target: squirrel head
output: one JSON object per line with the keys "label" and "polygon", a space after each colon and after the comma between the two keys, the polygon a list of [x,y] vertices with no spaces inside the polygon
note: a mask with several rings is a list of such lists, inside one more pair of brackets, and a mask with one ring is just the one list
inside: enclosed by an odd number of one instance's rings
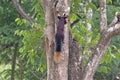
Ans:
{"label": "squirrel head", "polygon": [[65,16],[58,16],[59,21],[65,22],[64,23],[65,25],[67,22],[66,18],[67,20],[67,16],[63,15]]}
{"label": "squirrel head", "polygon": [[68,21],[68,15],[64,14],[61,16],[58,10],[57,12],[57,16],[59,20],[59,21],[63,21],[65,25]]}

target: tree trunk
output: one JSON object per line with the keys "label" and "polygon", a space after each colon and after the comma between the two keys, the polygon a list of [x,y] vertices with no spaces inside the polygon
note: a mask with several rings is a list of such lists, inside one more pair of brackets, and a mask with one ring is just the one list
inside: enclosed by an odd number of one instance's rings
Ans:
{"label": "tree trunk", "polygon": [[16,43],[15,46],[15,48],[12,60],[12,67],[11,76],[11,80],[14,80],[15,66],[16,62],[16,57],[17,53],[18,43]]}
{"label": "tree trunk", "polygon": [[[47,62],[47,80],[68,80],[68,59],[69,47],[68,49],[69,41],[69,37],[67,24],[64,29],[64,44],[61,46],[63,46],[62,49],[63,50],[61,54],[62,55],[62,59],[61,57],[62,60],[61,63],[58,64],[54,63],[53,59],[53,55],[55,50],[54,51],[55,45],[55,25],[57,20],[56,16],[57,18],[57,15],[55,15],[56,11],[58,11],[62,14],[65,10],[65,9],[69,7],[69,1],[67,0],[59,0],[58,2],[54,0],[41,0],[41,2],[43,6],[43,8],[45,12],[45,19],[46,23],[45,34],[45,46],[46,50]],[[63,8],[64,5],[64,7],[62,11],[61,9],[61,4]],[[57,5],[57,9],[56,7]]]}
{"label": "tree trunk", "polygon": [[20,80],[23,80],[23,76],[22,73],[23,75],[22,67],[23,69],[22,60],[20,57],[19,63],[20,65],[19,64],[20,74]]}
{"label": "tree trunk", "polygon": [[82,51],[81,53],[82,50],[77,41],[78,40],[73,39],[73,41],[70,37],[70,45],[69,50],[70,48],[69,55],[69,64],[68,75],[68,77],[69,75],[68,80],[81,80],[83,75],[83,69],[81,64],[82,58]]}

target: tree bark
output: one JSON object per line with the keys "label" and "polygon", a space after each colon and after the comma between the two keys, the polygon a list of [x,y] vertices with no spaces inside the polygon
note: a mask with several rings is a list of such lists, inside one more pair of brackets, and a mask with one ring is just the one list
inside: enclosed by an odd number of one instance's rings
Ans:
{"label": "tree bark", "polygon": [[46,7],[45,5],[45,11],[44,9],[45,13],[45,20],[46,24],[45,31],[45,47],[46,51],[47,63],[47,80],[53,80],[57,79],[58,76],[55,75],[55,70],[54,72],[55,68],[54,61],[53,61],[54,47],[54,43],[55,29],[55,23],[54,25],[55,21],[54,18],[55,20],[53,13],[54,15],[53,8],[53,0],[48,0],[50,1],[46,0],[45,0],[46,4],[45,2]]}
{"label": "tree bark", "polygon": [[20,80],[23,80],[23,76],[22,73],[23,75],[22,67],[23,69],[22,60],[20,57],[19,63],[20,65],[19,64],[20,74]]}
{"label": "tree bark", "polygon": [[100,38],[97,45],[96,46],[93,52],[93,55],[90,61],[88,62],[87,67],[86,66],[84,73],[85,71],[83,80],[92,80],[93,77],[97,68],[99,65],[101,59],[104,54],[106,49],[107,49],[108,44],[109,44],[112,37],[119,33],[120,33],[120,22],[116,21],[120,19],[116,19],[116,16],[115,18],[112,22],[112,24],[111,24],[109,29],[107,26],[106,11],[106,0],[100,0],[100,6],[101,4],[100,9],[100,14],[101,12],[100,17],[101,17],[100,24],[100,34],[101,32]]}
{"label": "tree bark", "polygon": [[15,46],[15,48],[12,60],[12,67],[11,76],[11,80],[14,80],[15,66],[16,62],[16,57],[17,53],[18,43],[16,43]]}
{"label": "tree bark", "polygon": [[[67,0],[59,0],[56,5],[56,1],[58,0],[41,0],[41,2],[43,6],[43,8],[45,12],[45,20],[46,24],[45,33],[45,46],[46,50],[47,62],[47,80],[68,80],[68,59],[69,47],[68,49],[69,41],[69,37],[67,24],[64,29],[64,44],[61,46],[63,46],[62,49],[63,50],[61,55],[62,55],[61,61],[62,59],[61,63],[58,64],[54,63],[53,59],[53,55],[55,50],[54,51],[55,45],[55,41],[54,43],[55,39],[54,41],[55,37],[55,25],[57,20],[56,16],[57,18],[57,15],[55,15],[56,11],[59,11],[61,15],[62,14],[66,11],[64,10],[69,7],[69,1]],[[63,9],[61,8],[64,7]]]}
{"label": "tree bark", "polygon": [[106,9],[106,0],[100,0],[100,30],[101,34],[105,34],[103,33],[104,31],[105,30],[107,29],[107,22]]}
{"label": "tree bark", "polygon": [[82,61],[82,52],[81,45],[80,47],[77,41],[78,40],[73,39],[73,41],[71,37],[70,36],[70,40],[69,43],[70,41],[69,47],[70,51],[69,49],[69,64],[68,68],[69,66],[68,71],[68,77],[69,75],[68,80],[81,80],[83,75]]}

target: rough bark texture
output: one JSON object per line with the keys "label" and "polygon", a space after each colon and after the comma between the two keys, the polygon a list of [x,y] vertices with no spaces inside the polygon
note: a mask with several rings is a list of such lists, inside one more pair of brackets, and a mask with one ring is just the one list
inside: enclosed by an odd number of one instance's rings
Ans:
{"label": "rough bark texture", "polygon": [[69,50],[70,48],[69,53],[69,64],[68,75],[68,77],[69,75],[68,80],[81,80],[82,79],[83,71],[81,64],[82,56],[82,51],[81,53],[82,50],[80,46],[78,44],[77,40],[72,40],[70,37],[70,45]]}
{"label": "rough bark texture", "polygon": [[107,29],[107,22],[106,9],[106,0],[100,0],[100,31],[102,35],[103,31]]}
{"label": "rough bark texture", "polygon": [[46,23],[45,34],[45,46],[46,50],[47,64],[47,80],[53,80],[57,79],[58,75],[55,75],[55,71],[53,70],[55,70],[55,66],[53,61],[54,47],[54,41],[55,31],[54,27],[55,29],[54,21],[55,23],[54,19],[54,15],[52,14],[54,14],[53,9],[53,0],[48,0],[50,1],[46,0],[45,0],[46,4],[45,2],[45,11],[44,9],[45,13],[45,19]]}

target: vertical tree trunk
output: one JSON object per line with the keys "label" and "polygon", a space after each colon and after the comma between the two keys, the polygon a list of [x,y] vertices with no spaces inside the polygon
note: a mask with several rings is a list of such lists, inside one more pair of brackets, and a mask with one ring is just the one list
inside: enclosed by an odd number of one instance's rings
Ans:
{"label": "vertical tree trunk", "polygon": [[[56,70],[58,75],[58,79],[56,80],[68,80],[68,61],[69,57],[68,59],[69,55],[69,35],[68,24],[70,23],[67,23],[64,27],[64,42],[62,46],[62,56],[61,61],[62,59],[61,63],[57,64],[54,64],[57,66],[55,70]],[[70,1],[68,0],[59,0],[56,6],[58,6],[56,8],[57,12],[58,10],[61,14],[62,17],[64,12],[65,15],[69,15],[69,10],[67,10],[71,7],[69,7],[70,5]]]}
{"label": "vertical tree trunk", "polygon": [[16,62],[16,57],[17,53],[18,43],[16,43],[15,46],[15,48],[12,60],[12,67],[11,76],[11,80],[14,80],[15,66]]}
{"label": "vertical tree trunk", "polygon": [[[62,59],[61,63],[58,64],[54,63],[53,59],[53,55],[55,51],[54,49],[55,44],[54,40],[55,42],[55,24],[57,23],[55,23],[57,20],[57,18],[54,18],[58,16],[56,15],[54,15],[56,11],[57,11],[59,10],[56,10],[55,6],[57,5],[57,9],[60,8],[58,9],[62,8],[64,6],[63,10],[64,10],[64,11],[60,11],[60,9],[59,12],[61,13],[65,12],[65,10],[65,9],[69,7],[69,0],[59,0],[57,3],[57,0],[41,0],[42,5],[45,13],[45,19],[46,23],[45,34],[45,46],[46,50],[47,62],[47,80],[68,80],[68,60],[69,46],[68,48],[69,42],[69,37],[67,24],[64,29],[64,44],[61,46],[63,46],[62,49],[63,47],[62,51],[63,50],[61,55],[62,55],[61,61]],[[59,5],[60,3],[60,7]]]}
{"label": "vertical tree trunk", "polygon": [[47,64],[47,80],[57,80],[57,77],[59,76],[55,75],[55,70],[54,72],[55,68],[54,61],[53,62],[54,48],[54,43],[55,29],[55,22],[54,18],[55,20],[53,13],[54,15],[53,8],[53,0],[49,1],[46,1],[46,4],[44,12],[45,10],[45,19],[46,23],[45,34],[45,46],[46,50]]}
{"label": "vertical tree trunk", "polygon": [[69,53],[70,51],[69,56],[69,64],[68,75],[68,77],[69,75],[68,80],[82,80],[83,72],[83,70],[81,65],[82,55],[82,51],[81,53],[82,50],[77,41],[78,40],[72,40],[70,37],[70,46],[69,49],[70,49]]}
{"label": "vertical tree trunk", "polygon": [[23,67],[22,63],[22,59],[20,58],[19,62],[20,66],[19,65],[20,73],[20,80],[23,80],[23,76],[22,73],[23,75],[22,67]]}

